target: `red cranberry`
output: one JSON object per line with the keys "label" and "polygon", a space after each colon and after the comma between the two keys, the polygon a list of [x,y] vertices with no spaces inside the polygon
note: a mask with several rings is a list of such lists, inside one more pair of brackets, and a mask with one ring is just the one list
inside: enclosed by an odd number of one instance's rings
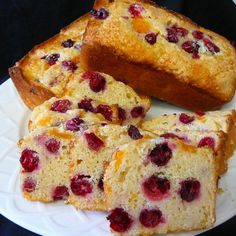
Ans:
{"label": "red cranberry", "polygon": [[85,196],[90,193],[92,193],[93,188],[92,183],[87,179],[90,178],[91,178],[91,176],[81,175],[77,174],[79,175],[75,175],[71,180],[70,186],[72,191],[75,195],[81,196]]}
{"label": "red cranberry", "polygon": [[102,175],[98,182],[98,188],[102,191],[104,191],[104,186],[103,177]]}
{"label": "red cranberry", "polygon": [[138,4],[132,4],[128,7],[130,8],[128,9],[130,13],[133,17],[141,17],[143,10],[144,12],[144,7],[142,5]]}
{"label": "red cranberry", "polygon": [[63,41],[61,45],[65,48],[69,48],[73,47],[73,46],[75,42],[76,41],[70,40],[72,39],[67,39],[69,40]]}
{"label": "red cranberry", "polygon": [[63,99],[65,100],[58,100],[54,102],[51,106],[51,110],[54,111],[62,113],[66,113],[67,111],[71,109],[71,102],[67,99]]}
{"label": "red cranberry", "polygon": [[110,222],[110,227],[116,232],[121,232],[119,233],[125,232],[129,230],[131,226],[133,221],[130,216],[124,209],[120,208],[114,208],[110,213],[107,218]]}
{"label": "red cranberry", "polygon": [[121,123],[126,120],[126,112],[123,108],[119,107],[118,110],[118,117],[121,122]]}
{"label": "red cranberry", "polygon": [[145,39],[149,44],[154,45],[156,42],[157,38],[157,34],[155,33],[148,33],[147,35],[146,33]]}
{"label": "red cranberry", "polygon": [[198,147],[202,147],[207,146],[211,148],[214,148],[215,146],[215,139],[211,137],[205,137],[201,139],[198,144]]}
{"label": "red cranberry", "polygon": [[179,41],[179,37],[184,37],[188,34],[188,30],[181,27],[173,26],[168,28],[167,29],[167,40],[170,42],[177,43]]}
{"label": "red cranberry", "polygon": [[155,148],[151,151],[148,157],[150,158],[151,162],[157,165],[158,166],[163,166],[167,164],[171,158],[172,156],[172,152],[170,148],[169,148],[167,143],[163,143],[161,144],[157,144]]}
{"label": "red cranberry", "polygon": [[179,117],[179,121],[185,124],[188,124],[194,121],[195,120],[194,116],[190,116],[184,113],[181,113]]}
{"label": "red cranberry", "polygon": [[202,111],[196,111],[195,113],[199,116],[204,116],[206,113]]}
{"label": "red cranberry", "polygon": [[154,200],[154,201],[163,199],[167,194],[170,188],[170,184],[169,180],[163,177],[160,177],[153,175],[152,176],[145,180],[142,185],[145,196],[147,196],[149,199]]}
{"label": "red cranberry", "polygon": [[67,60],[69,61],[63,61],[62,63],[62,67],[68,71],[70,71],[74,72],[78,67],[73,61]]}
{"label": "red cranberry", "polygon": [[66,124],[66,129],[72,131],[79,131],[81,127],[81,124],[85,123],[84,122],[83,120],[78,117],[76,117],[72,119],[67,121]]}
{"label": "red cranberry", "polygon": [[198,43],[193,41],[187,41],[182,44],[182,48],[187,52],[193,55],[191,56],[196,59],[199,58],[199,49],[200,47]]}
{"label": "red cranberry", "polygon": [[94,9],[90,11],[90,14],[96,19],[104,20],[105,19],[109,16],[109,13],[106,9],[102,8],[101,9],[95,10]]}
{"label": "red cranberry", "polygon": [[199,31],[195,30],[197,31],[193,31],[192,34],[194,38],[198,40],[202,40],[204,36],[203,32]]}
{"label": "red cranberry", "polygon": [[95,92],[99,92],[104,90],[105,89],[106,81],[104,77],[99,73],[98,72],[88,71],[89,72],[85,72],[82,77],[89,80],[89,85],[91,90]]}
{"label": "red cranberry", "polygon": [[165,133],[159,136],[162,137],[166,139],[178,138],[180,140],[186,140],[184,138],[177,135],[173,133]]}
{"label": "red cranberry", "polygon": [[210,39],[204,38],[204,44],[208,50],[209,51],[213,54],[220,52],[220,51],[219,47],[214,44]]}
{"label": "red cranberry", "polygon": [[64,186],[57,186],[54,190],[52,197],[54,201],[59,200],[66,199],[67,196],[69,196],[68,188],[67,187],[63,185]]}
{"label": "red cranberry", "polygon": [[134,118],[143,117],[144,115],[144,108],[141,106],[138,106],[134,107],[131,111],[131,116]]}
{"label": "red cranberry", "polygon": [[142,136],[141,133],[140,133],[138,128],[132,125],[131,124],[128,130],[128,134],[133,140],[137,140],[143,138],[143,134]]}
{"label": "red cranberry", "polygon": [[182,199],[188,202],[190,202],[197,198],[199,196],[200,188],[200,182],[197,180],[193,178],[191,178],[186,180],[185,180],[180,183],[181,184],[181,188],[179,192]]}
{"label": "red cranberry", "polygon": [[60,147],[60,141],[55,140],[57,139],[52,138],[48,140],[47,140],[45,144],[46,147],[48,151],[54,154],[57,153]]}
{"label": "red cranberry", "polygon": [[158,209],[145,209],[141,211],[139,218],[140,223],[145,227],[149,228],[153,228],[157,226],[158,224],[162,222],[162,212]]}
{"label": "red cranberry", "polygon": [[98,151],[104,146],[104,142],[93,133],[85,133],[84,135],[88,145],[90,149],[95,150],[93,151]]}
{"label": "red cranberry", "polygon": [[22,166],[26,172],[31,172],[35,170],[38,166],[39,160],[38,153],[29,149],[26,149],[21,153],[20,162]]}
{"label": "red cranberry", "polygon": [[47,55],[42,57],[41,59],[42,59],[46,60],[49,65],[51,66],[55,64],[56,64],[56,63],[60,57],[60,55],[58,54],[50,54],[52,55]]}
{"label": "red cranberry", "polygon": [[111,121],[112,121],[113,112],[110,106],[106,105],[99,105],[96,109],[96,113],[99,113],[103,115],[106,120]]}
{"label": "red cranberry", "polygon": [[35,190],[36,186],[36,181],[31,178],[32,177],[28,177],[24,180],[23,184],[22,189],[23,187],[23,191],[28,192],[33,192]]}
{"label": "red cranberry", "polygon": [[94,109],[92,105],[92,99],[88,99],[86,98],[82,100],[78,103],[78,108],[82,109],[86,111],[94,112]]}

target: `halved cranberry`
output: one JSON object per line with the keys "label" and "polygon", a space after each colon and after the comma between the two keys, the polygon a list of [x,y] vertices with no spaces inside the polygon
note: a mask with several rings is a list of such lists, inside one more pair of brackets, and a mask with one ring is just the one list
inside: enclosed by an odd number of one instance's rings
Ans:
{"label": "halved cranberry", "polygon": [[64,186],[57,186],[54,190],[52,196],[52,197],[54,201],[59,200],[66,199],[67,196],[69,196],[68,188],[67,187],[63,185]]}
{"label": "halved cranberry", "polygon": [[191,56],[196,59],[199,58],[199,49],[200,47],[198,43],[193,41],[187,41],[182,44],[182,48],[187,52],[193,55]]}
{"label": "halved cranberry", "polygon": [[48,140],[47,140],[45,144],[46,147],[48,151],[54,154],[57,153],[60,148],[60,141],[57,140],[53,138],[52,138]]}
{"label": "halved cranberry", "polygon": [[104,90],[105,89],[106,81],[105,79],[100,73],[92,71],[87,71],[89,72],[85,72],[82,77],[89,80],[89,85],[91,90],[95,92],[99,92]]}
{"label": "halved cranberry", "polygon": [[90,176],[83,175],[77,174],[79,175],[75,175],[72,179],[71,177],[70,183],[70,187],[72,191],[75,195],[81,196],[85,196],[90,193],[92,193],[93,189],[92,183],[87,179],[92,177]]}
{"label": "halved cranberry", "polygon": [[55,64],[56,64],[56,63],[60,57],[60,54],[55,54],[57,53],[49,55],[47,55],[40,58],[46,60],[49,65],[51,66]]}
{"label": "halved cranberry", "polygon": [[92,105],[92,99],[88,99],[86,98],[82,100],[78,103],[78,108],[82,109],[86,111],[94,112],[94,109]]}
{"label": "halved cranberry", "polygon": [[71,102],[67,99],[63,99],[65,100],[58,100],[54,102],[51,106],[51,110],[54,111],[62,113],[66,113],[67,111],[71,109]]}
{"label": "halved cranberry", "polygon": [[179,41],[179,37],[184,37],[188,34],[188,30],[184,28],[175,26],[174,26],[167,28],[167,40],[170,42],[177,43]]}
{"label": "halved cranberry", "polygon": [[163,177],[155,176],[157,175],[153,175],[147,179],[143,182],[142,186],[145,196],[154,201],[160,200],[166,197],[168,192],[170,188],[170,183],[168,179]]}
{"label": "halved cranberry", "polygon": [[84,135],[88,145],[90,149],[95,150],[93,151],[97,151],[102,150],[100,149],[104,146],[104,142],[93,133],[85,133]]}
{"label": "halved cranberry", "polygon": [[206,113],[202,111],[196,111],[195,113],[199,116],[204,116]]}
{"label": "halved cranberry", "polygon": [[96,19],[104,20],[105,19],[109,16],[109,12],[104,8],[99,8],[101,9],[95,10],[94,9],[90,11],[90,14]]}
{"label": "halved cranberry", "polygon": [[152,45],[156,43],[157,39],[157,34],[155,33],[149,33],[145,35],[145,39],[148,43]]}
{"label": "halved cranberry", "polygon": [[26,172],[31,172],[33,171],[38,167],[39,159],[38,153],[29,149],[26,149],[21,153],[20,162],[22,166]]}
{"label": "halved cranberry", "polygon": [[66,124],[66,129],[72,131],[79,131],[81,127],[81,124],[85,123],[84,122],[83,120],[78,117],[76,117],[72,119],[67,121]]}
{"label": "halved cranberry", "polygon": [[162,144],[157,144],[155,148],[152,150],[148,156],[150,158],[151,162],[157,165],[158,166],[163,166],[167,164],[172,157],[172,150],[169,148],[167,143],[160,143]]}
{"label": "halved cranberry", "polygon": [[213,54],[220,52],[220,51],[219,47],[214,44],[210,39],[206,38],[203,39],[204,43],[204,44],[208,50],[209,51]]}
{"label": "halved cranberry", "polygon": [[116,232],[121,232],[119,233],[125,232],[129,230],[131,226],[133,221],[130,216],[124,209],[120,208],[116,208],[112,210],[106,219],[110,221],[110,225],[111,229],[115,231]]}
{"label": "halved cranberry", "polygon": [[24,180],[23,185],[22,187],[23,191],[28,192],[33,192],[35,190],[36,186],[36,181],[30,177],[28,177]]}
{"label": "halved cranberry", "polygon": [[61,45],[65,48],[69,48],[73,47],[73,46],[75,42],[76,41],[74,41],[70,39],[65,40],[67,41],[63,41]]}
{"label": "halved cranberry", "polygon": [[98,188],[102,191],[104,191],[104,187],[103,176],[101,176],[98,182]]}
{"label": "halved cranberry", "polygon": [[199,31],[195,30],[197,31],[193,31],[192,34],[194,38],[199,40],[203,39],[204,35],[203,32]]}
{"label": "halved cranberry", "polygon": [[207,146],[211,148],[214,148],[215,146],[215,139],[211,137],[205,137],[201,139],[198,144],[198,147],[202,147]]}
{"label": "halved cranberry", "polygon": [[179,136],[173,133],[165,133],[159,136],[162,137],[166,139],[178,138],[180,140],[185,140],[185,138]]}
{"label": "halved cranberry", "polygon": [[143,11],[144,11],[144,7],[142,5],[138,4],[132,4],[128,7],[130,8],[128,9],[130,13],[133,17],[139,17],[141,16]]}
{"label": "halved cranberry", "polygon": [[131,124],[128,130],[128,134],[133,140],[137,140],[143,138],[143,136],[140,132],[138,128],[132,125]]}
{"label": "halved cranberry", "polygon": [[126,120],[126,112],[123,108],[119,107],[118,110],[118,117],[121,122],[121,123]]}
{"label": "halved cranberry", "polygon": [[139,216],[139,220],[141,224],[145,227],[149,228],[153,228],[157,226],[158,224],[162,222],[161,217],[162,219],[162,212],[158,209],[145,209],[143,210],[142,210]]}
{"label": "halved cranberry", "polygon": [[182,199],[188,202],[190,202],[197,198],[199,196],[200,188],[200,182],[197,180],[193,178],[188,178],[190,179],[185,180],[180,183],[181,184],[181,188],[179,192]]}
{"label": "halved cranberry", "polygon": [[144,108],[141,106],[138,106],[134,107],[131,111],[131,116],[134,118],[143,117],[144,115]]}
{"label": "halved cranberry", "polygon": [[110,106],[106,105],[104,105],[100,104],[96,109],[96,113],[99,113],[103,115],[106,120],[111,121],[112,121],[113,113],[113,112]]}
{"label": "halved cranberry", "polygon": [[194,116],[190,116],[184,113],[181,113],[179,117],[179,121],[185,124],[188,124],[194,121],[195,120]]}
{"label": "halved cranberry", "polygon": [[74,72],[78,67],[73,61],[67,60],[69,61],[63,61],[62,63],[62,67],[68,71],[70,71]]}

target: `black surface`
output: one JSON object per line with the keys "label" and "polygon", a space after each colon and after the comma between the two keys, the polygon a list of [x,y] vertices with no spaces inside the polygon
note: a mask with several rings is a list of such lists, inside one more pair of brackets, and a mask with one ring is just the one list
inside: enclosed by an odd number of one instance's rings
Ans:
{"label": "black surface", "polygon": [[[7,68],[11,66],[31,49],[35,45],[50,37],[59,31],[61,27],[65,26],[92,8],[93,0],[56,0],[52,1],[46,0],[35,1],[29,0],[0,0],[0,84],[8,78],[7,72]],[[156,0],[159,4],[184,14],[199,24],[205,27],[213,30],[221,34],[230,39],[235,41],[236,37],[236,7],[232,0],[224,0],[222,1],[214,0]],[[35,236],[37,235],[20,227],[0,215],[0,236]],[[236,235],[236,216],[222,225],[212,230],[202,234],[202,236],[217,235],[223,235],[230,236]]]}

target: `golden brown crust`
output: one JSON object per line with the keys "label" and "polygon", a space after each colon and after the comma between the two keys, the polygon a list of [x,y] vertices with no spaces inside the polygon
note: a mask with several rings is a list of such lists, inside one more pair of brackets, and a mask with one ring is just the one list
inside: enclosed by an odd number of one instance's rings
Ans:
{"label": "golden brown crust", "polygon": [[[83,42],[81,60],[82,65],[87,69],[95,69],[110,74],[117,79],[129,84],[139,91],[143,92],[150,96],[154,96],[168,101],[176,105],[182,106],[194,110],[212,110],[231,100],[234,94],[235,89],[236,69],[235,51],[227,40],[221,36],[198,26],[186,17],[168,10],[164,10],[157,5],[150,1],[144,0],[137,0],[136,2],[144,3],[145,7],[158,19],[164,24],[167,19],[179,22],[180,26],[185,27],[190,30],[199,30],[216,39],[221,49],[220,55],[207,56],[203,55],[199,60],[193,60],[190,55],[180,50],[176,50],[176,45],[169,43],[168,48],[165,48],[166,40],[162,38],[166,33],[161,28],[158,40],[159,44],[155,45],[156,49],[152,52],[152,49],[141,41],[139,37],[135,37],[133,33],[128,19],[122,21],[122,17],[116,17],[116,15],[121,16],[125,12],[121,5],[132,3],[129,1],[114,1],[110,4],[104,0],[97,0],[95,3],[95,8],[107,7],[111,13],[110,17],[105,20],[98,20],[94,19],[90,20],[85,33]],[[113,3],[118,5],[112,7]],[[157,8],[155,11],[152,6]]]}
{"label": "golden brown crust", "polygon": [[16,66],[9,69],[9,73],[12,80],[20,96],[25,104],[31,109],[32,109],[36,106],[42,103],[46,100],[54,96],[54,94],[45,88],[41,87],[41,86],[31,82],[27,81],[27,79],[23,76],[19,67]]}

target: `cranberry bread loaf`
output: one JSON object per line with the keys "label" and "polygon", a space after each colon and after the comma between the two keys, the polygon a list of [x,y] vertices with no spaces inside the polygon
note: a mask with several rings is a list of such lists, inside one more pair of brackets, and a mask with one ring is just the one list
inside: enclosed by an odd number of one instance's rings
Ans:
{"label": "cranberry bread loaf", "polygon": [[236,113],[234,109],[229,111],[219,111],[209,112],[185,113],[168,115],[158,116],[152,119],[143,122],[141,126],[143,130],[148,130],[155,133],[159,134],[160,130],[164,130],[167,132],[171,132],[176,130],[183,131],[192,131],[196,130],[205,132],[206,131],[221,131],[225,133],[225,149],[224,160],[220,169],[220,173],[223,174],[227,169],[227,161],[232,155],[235,149],[236,145]]}
{"label": "cranberry bread loaf", "polygon": [[89,99],[77,99],[70,97],[66,96],[62,98],[56,98],[54,97],[46,101],[42,104],[36,107],[33,111],[30,117],[29,124],[29,130],[31,131],[40,127],[44,128],[49,127],[55,127],[63,125],[65,130],[77,131],[81,125],[83,126],[87,124],[89,125],[107,123],[111,123],[120,124],[120,120],[118,116],[118,105],[109,105],[95,100]]}
{"label": "cranberry bread loaf", "polygon": [[115,80],[110,76],[102,73],[91,71],[87,71],[80,74],[76,74],[72,75],[69,82],[66,87],[65,94],[79,99],[86,97],[110,104],[117,104],[119,107],[119,116],[123,124],[137,123],[143,118],[150,107],[151,103],[149,98],[145,96],[139,95],[131,88],[123,83]]}
{"label": "cranberry bread loaf", "polygon": [[227,39],[221,36],[197,25],[187,18],[181,15],[162,8],[150,1],[144,0],[96,0],[93,11],[91,13],[94,18],[90,20],[83,38],[83,44],[81,50],[81,64],[86,69],[99,71],[110,74],[115,78],[128,84],[139,92],[165,100],[176,105],[195,110],[209,110],[220,106],[225,103],[230,101],[234,96],[236,83],[236,53],[234,48]]}
{"label": "cranberry bread loaf", "polygon": [[207,228],[213,225],[215,221],[215,206],[217,183],[217,177],[213,151],[207,147],[199,148],[188,145],[177,139],[169,139],[158,138],[154,139],[144,139],[135,141],[118,149],[114,155],[114,159],[110,164],[106,170],[104,178],[104,188],[108,207],[110,212],[107,218],[110,222],[111,230],[118,235],[152,235],[156,233],[162,233],[192,230]]}
{"label": "cranberry bread loaf", "polygon": [[103,177],[107,166],[112,159],[112,155],[118,147],[124,144],[127,144],[133,140],[139,139],[143,137],[154,137],[152,133],[143,132],[134,126],[129,126],[108,125],[101,127],[92,127],[86,130],[80,138],[76,140],[75,146],[73,152],[71,153],[70,170],[70,181],[69,202],[78,209],[85,210],[100,210],[104,211],[107,210],[103,185]]}
{"label": "cranberry bread loaf", "polygon": [[69,154],[73,146],[73,142],[76,136],[73,132],[63,130],[65,129],[53,127],[54,128],[41,129],[37,129],[19,141],[19,146],[21,153],[20,162],[22,166],[21,171],[21,186],[24,197],[32,201],[36,201],[49,202],[62,199],[67,199],[69,194]]}
{"label": "cranberry bread loaf", "polygon": [[51,97],[55,96],[59,97],[63,95],[64,89],[70,75],[77,71],[81,71],[80,60],[80,49],[82,42],[82,36],[86,28],[89,17],[88,13],[75,21],[65,28],[61,30],[61,32],[48,40],[35,47],[13,67],[9,69],[10,76],[25,104],[31,109],[40,104]]}

